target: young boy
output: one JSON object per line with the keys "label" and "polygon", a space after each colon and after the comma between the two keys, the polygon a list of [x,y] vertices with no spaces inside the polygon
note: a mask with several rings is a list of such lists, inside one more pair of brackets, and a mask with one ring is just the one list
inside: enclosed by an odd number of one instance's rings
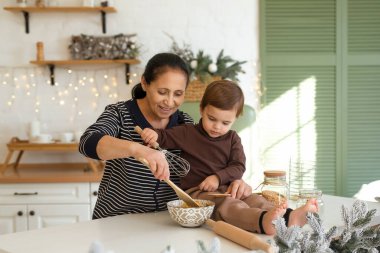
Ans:
{"label": "young boy", "polygon": [[145,143],[153,146],[156,141],[161,148],[174,149],[182,149],[181,156],[189,162],[191,166],[189,173],[182,179],[180,187],[185,190],[194,198],[211,200],[215,202],[214,219],[224,221],[249,231],[272,235],[276,232],[271,221],[283,215],[288,226],[295,225],[303,226],[306,222],[306,212],[316,212],[318,208],[316,200],[310,200],[303,206],[295,210],[287,209],[286,205],[276,206],[261,196],[253,193],[248,197],[240,200],[230,197],[218,198],[209,193],[225,193],[230,183],[237,179],[241,179],[245,170],[245,157],[243,147],[237,133],[230,129],[236,118],[242,114],[244,103],[244,96],[239,86],[233,82],[225,80],[212,82],[207,87],[200,104],[201,119],[197,125],[187,124],[169,129],[155,130],[147,128],[142,131],[141,136]]}

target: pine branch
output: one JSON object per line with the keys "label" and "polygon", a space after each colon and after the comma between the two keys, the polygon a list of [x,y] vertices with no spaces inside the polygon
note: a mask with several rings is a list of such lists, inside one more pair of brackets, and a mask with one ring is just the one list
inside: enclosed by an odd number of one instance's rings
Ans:
{"label": "pine branch", "polygon": [[[245,73],[241,65],[247,62],[245,61],[237,61],[233,59],[229,56],[224,55],[224,50],[222,49],[219,53],[214,64],[210,55],[205,54],[203,50],[199,50],[197,54],[192,51],[189,44],[183,43],[182,47],[175,41],[174,37],[166,33],[166,34],[172,41],[170,51],[180,56],[187,64],[189,68],[191,76],[200,79],[200,81],[205,82],[209,81],[214,76],[219,76],[223,79],[229,79],[233,81],[238,81],[237,76],[241,73]],[[211,63],[216,65],[216,72],[213,70],[213,74],[209,69]]]}
{"label": "pine branch", "polygon": [[338,252],[377,252],[380,245],[380,233],[378,227],[368,227],[377,210],[372,210],[368,211],[368,205],[363,201],[355,201],[352,208],[350,213],[346,207],[342,207],[342,217],[344,221],[345,225],[344,229],[341,235],[333,241],[331,243],[330,248],[331,248]]}

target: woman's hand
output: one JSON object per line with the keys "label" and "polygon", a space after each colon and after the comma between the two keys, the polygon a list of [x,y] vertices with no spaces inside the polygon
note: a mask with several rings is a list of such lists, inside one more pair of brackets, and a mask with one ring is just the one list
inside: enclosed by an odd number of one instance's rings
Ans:
{"label": "woman's hand", "polygon": [[170,175],[169,166],[165,156],[163,152],[155,150],[145,146],[138,144],[140,145],[138,153],[135,157],[145,165],[149,167],[153,174],[155,178],[159,179],[160,180],[164,180],[169,179]]}
{"label": "woman's hand", "polygon": [[230,193],[232,198],[241,199],[245,198],[252,194],[252,187],[246,183],[241,179],[239,179],[234,181],[229,185],[229,186],[226,192],[226,193]]}
{"label": "woman's hand", "polygon": [[216,191],[218,189],[219,185],[219,179],[216,175],[213,175],[209,176],[199,185],[199,189],[203,191],[207,191],[209,192]]}

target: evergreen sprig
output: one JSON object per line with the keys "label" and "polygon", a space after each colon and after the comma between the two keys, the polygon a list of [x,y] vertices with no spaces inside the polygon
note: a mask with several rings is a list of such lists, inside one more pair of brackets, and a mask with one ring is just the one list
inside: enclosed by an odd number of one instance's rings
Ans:
{"label": "evergreen sprig", "polygon": [[274,221],[275,228],[277,233],[274,239],[280,253],[331,253],[335,252],[344,253],[378,253],[380,248],[380,226],[371,226],[370,224],[377,210],[368,210],[367,204],[363,201],[356,200],[350,210],[343,205],[341,210],[342,218],[344,224],[343,229],[339,234],[335,225],[326,232],[323,228],[323,224],[318,214],[312,213],[307,213],[307,222],[312,229],[312,232],[308,231],[302,231],[301,228],[293,226],[289,228],[285,226],[285,221],[282,217]]}
{"label": "evergreen sprig", "polygon": [[193,74],[194,75],[202,81],[205,81],[213,74],[208,71],[208,67],[212,62],[211,56],[208,55],[203,52],[203,50],[200,50],[197,54],[195,59],[197,62],[197,63],[196,67],[192,70]]}
{"label": "evergreen sprig", "polygon": [[218,77],[222,79],[228,79],[236,82],[240,80],[238,80],[238,75],[245,72],[241,66],[247,61],[239,61],[235,60],[229,56],[224,55],[224,50],[222,49],[219,53],[215,61],[213,61],[212,57],[208,54],[207,54],[202,50],[200,50],[196,53],[193,52],[189,44],[183,43],[182,47],[176,42],[173,36],[166,34],[171,38],[172,42],[170,49],[170,51],[180,56],[187,64],[191,73],[192,78],[198,79],[202,82],[207,83],[215,77]]}
{"label": "evergreen sprig", "polygon": [[344,229],[339,237],[335,238],[331,243],[330,248],[334,249],[336,252],[340,252],[344,253],[349,252],[357,253],[362,252],[366,252],[377,253],[379,249],[380,245],[380,230],[378,226],[376,227],[370,226],[370,222],[376,213],[375,209],[369,211],[366,203],[362,201],[356,200],[353,205],[351,211],[346,208],[347,207],[342,206],[342,215],[344,223]]}
{"label": "evergreen sprig", "polygon": [[224,55],[224,50],[222,49],[218,55],[216,61],[217,68],[217,72],[214,74],[219,76],[223,79],[229,79],[233,81],[238,81],[237,75],[240,73],[245,73],[245,72],[242,68],[242,64],[246,63],[246,61],[236,61],[230,57]]}

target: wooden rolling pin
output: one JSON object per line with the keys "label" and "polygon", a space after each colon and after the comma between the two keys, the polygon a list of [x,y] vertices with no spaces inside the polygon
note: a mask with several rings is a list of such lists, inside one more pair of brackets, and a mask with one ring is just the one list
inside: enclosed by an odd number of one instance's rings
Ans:
{"label": "wooden rolling pin", "polygon": [[215,221],[209,218],[206,222],[207,225],[210,226],[215,233],[224,237],[234,242],[251,250],[262,250],[268,253],[274,253],[274,250],[271,245],[262,240],[261,238],[254,234],[249,232],[227,223],[222,221]]}

